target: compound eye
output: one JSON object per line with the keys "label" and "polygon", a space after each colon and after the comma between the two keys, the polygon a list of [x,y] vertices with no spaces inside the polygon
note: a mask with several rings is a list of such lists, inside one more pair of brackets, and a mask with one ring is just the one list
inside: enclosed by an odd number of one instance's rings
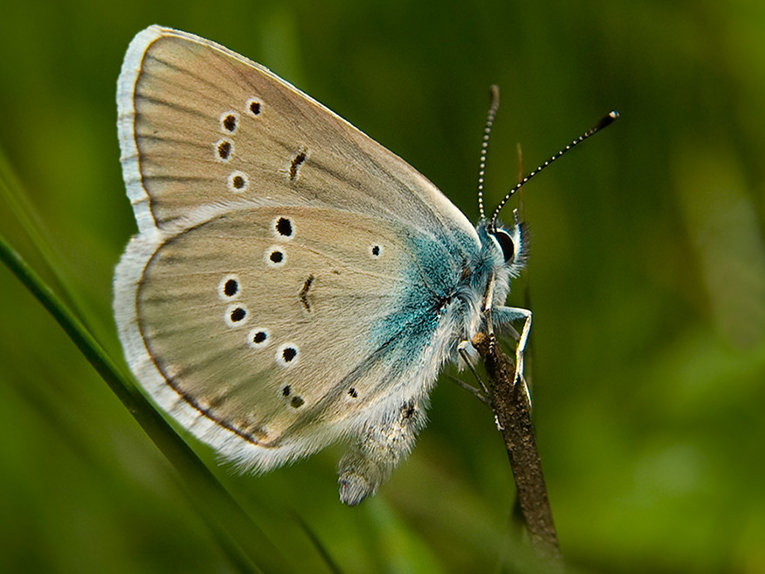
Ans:
{"label": "compound eye", "polygon": [[514,257],[515,253],[515,246],[510,234],[503,230],[499,229],[494,235],[500,246],[506,263],[511,261]]}

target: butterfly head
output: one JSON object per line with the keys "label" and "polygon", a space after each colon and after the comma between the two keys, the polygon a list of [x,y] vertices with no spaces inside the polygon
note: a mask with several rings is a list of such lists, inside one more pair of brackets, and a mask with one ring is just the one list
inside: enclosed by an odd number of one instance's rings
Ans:
{"label": "butterfly head", "polygon": [[485,320],[485,312],[496,305],[503,306],[510,291],[510,281],[519,275],[526,263],[529,248],[528,233],[525,224],[519,221],[516,211],[514,223],[509,225],[484,221],[480,221],[476,228],[480,243],[479,255],[472,266],[468,266],[463,273],[464,287],[461,298],[469,302],[474,312],[470,318],[470,324],[466,329],[468,340],[480,327],[481,322]]}
{"label": "butterfly head", "polygon": [[509,226],[493,223],[487,223],[482,225],[486,238],[493,248],[497,255],[495,259],[500,267],[508,271],[511,277],[517,276],[526,264],[529,249],[528,232],[526,225],[519,220],[517,211],[514,211],[514,224]]}

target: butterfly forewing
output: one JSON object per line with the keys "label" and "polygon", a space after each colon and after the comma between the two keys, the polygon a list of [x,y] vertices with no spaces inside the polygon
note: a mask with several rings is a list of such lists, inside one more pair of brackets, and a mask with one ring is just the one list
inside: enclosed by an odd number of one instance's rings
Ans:
{"label": "butterfly forewing", "polygon": [[185,33],[153,27],[138,35],[130,46],[119,85],[120,127],[125,174],[142,229],[155,225],[162,228],[174,222],[189,220],[200,205],[233,203],[245,198],[263,204],[295,205],[310,204],[390,217],[416,226],[433,225],[458,238],[458,244],[475,242],[475,231],[466,218],[433,185],[410,166],[327,109],[259,65],[209,41]]}

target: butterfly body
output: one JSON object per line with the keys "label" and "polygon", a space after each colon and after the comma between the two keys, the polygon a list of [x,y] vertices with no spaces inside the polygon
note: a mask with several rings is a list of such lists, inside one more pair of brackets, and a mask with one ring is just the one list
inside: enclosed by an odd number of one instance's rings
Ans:
{"label": "butterfly body", "polygon": [[115,271],[115,316],[128,364],[153,399],[185,428],[243,467],[263,471],[307,455],[341,438],[352,445],[340,464],[341,499],[353,505],[372,493],[411,448],[424,420],[428,394],[445,362],[458,360],[458,347],[493,320],[494,326],[524,318],[523,338],[528,334],[530,312],[503,306],[511,279],[525,263],[526,242],[521,224],[500,230],[483,221],[475,229],[461,212],[428,181],[399,158],[266,69],[214,43],[183,32],[153,26],[138,34],[129,47],[118,85],[119,130],[124,176],[139,228]]}

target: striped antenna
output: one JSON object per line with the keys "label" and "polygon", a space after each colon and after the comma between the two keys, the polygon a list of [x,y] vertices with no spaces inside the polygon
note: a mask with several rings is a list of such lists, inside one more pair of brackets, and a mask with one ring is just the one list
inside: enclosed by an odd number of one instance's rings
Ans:
{"label": "striped antenna", "polygon": [[[606,115],[593,127],[585,132],[551,157],[531,172],[509,191],[494,211],[489,221],[492,231],[496,231],[496,220],[501,210],[510,198],[522,187],[545,168],[551,164],[573,148],[609,125],[619,117],[618,111],[611,111]],[[479,195],[479,205],[482,205],[482,201]]]}
{"label": "striped antenna", "polygon": [[481,221],[485,220],[485,215],[483,198],[484,180],[488,147],[492,127],[499,105],[499,87],[493,84],[490,89],[490,106],[486,122],[482,141],[479,167],[478,188],[478,206]]}

